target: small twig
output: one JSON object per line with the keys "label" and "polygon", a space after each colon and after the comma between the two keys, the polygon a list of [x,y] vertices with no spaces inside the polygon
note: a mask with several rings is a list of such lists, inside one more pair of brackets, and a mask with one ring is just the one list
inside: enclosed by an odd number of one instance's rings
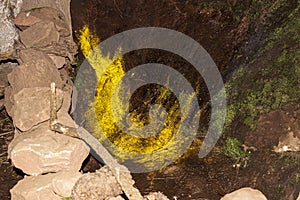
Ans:
{"label": "small twig", "polygon": [[0,136],[4,136],[12,133],[15,131],[10,131],[2,133],[1,132]]}

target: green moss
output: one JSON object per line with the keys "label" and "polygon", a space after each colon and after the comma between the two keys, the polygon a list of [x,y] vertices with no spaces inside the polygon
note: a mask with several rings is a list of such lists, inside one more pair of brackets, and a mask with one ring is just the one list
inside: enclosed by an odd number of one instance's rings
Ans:
{"label": "green moss", "polygon": [[223,148],[222,152],[227,156],[231,158],[232,160],[237,161],[247,157],[249,157],[249,153],[241,149],[242,144],[241,143],[238,139],[229,137],[229,138],[226,139],[226,143]]}
{"label": "green moss", "polygon": [[300,38],[299,34],[300,30],[300,18],[298,13],[299,9],[297,8],[289,17],[288,22],[281,27],[276,28],[267,40],[267,45],[260,50],[259,56],[252,60],[247,66],[239,69],[226,85],[226,91],[229,98],[229,103],[227,109],[227,116],[225,128],[229,127],[232,122],[240,115],[244,120],[244,124],[250,128],[255,129],[257,120],[259,116],[272,110],[278,109],[290,102],[299,102],[300,98],[300,49],[299,51]]}

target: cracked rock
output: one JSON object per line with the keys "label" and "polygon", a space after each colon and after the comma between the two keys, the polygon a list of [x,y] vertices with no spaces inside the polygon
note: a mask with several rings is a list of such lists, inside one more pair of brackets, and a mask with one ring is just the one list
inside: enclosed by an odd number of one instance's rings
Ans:
{"label": "cracked rock", "polygon": [[81,140],[53,132],[54,131],[49,130],[49,122],[45,122],[29,131],[21,134],[14,138],[10,144],[8,150],[8,156],[11,160],[14,166],[20,169],[25,173],[29,175],[34,175],[34,176],[46,173],[62,171],[63,170],[79,171],[83,162],[89,154],[89,149],[85,143]]}
{"label": "cracked rock", "polygon": [[[13,98],[14,102],[13,106],[11,110],[11,116],[13,120],[15,126],[22,131],[27,131],[36,125],[40,123],[50,119],[50,87],[36,87],[34,88],[25,88],[16,94],[15,94]],[[63,99],[63,93],[61,90],[57,90],[57,105],[58,109],[61,107]]]}
{"label": "cracked rock", "polygon": [[39,22],[44,21],[52,21],[56,27],[57,31],[59,31],[60,35],[65,37],[70,35],[69,27],[66,23],[65,17],[63,13],[60,11],[56,9],[48,7],[41,7],[43,8],[39,8],[28,10],[29,11],[24,11],[20,12],[14,21],[17,26],[24,30],[29,27]]}
{"label": "cracked rock", "polygon": [[59,34],[55,27],[54,23],[50,21],[42,21],[33,25],[27,29],[20,33],[20,38],[21,42],[25,45],[26,48],[35,47],[39,48],[40,47],[52,46],[50,45],[59,41]]}
{"label": "cracked rock", "polygon": [[61,171],[61,172],[43,175],[35,176],[26,176],[15,185],[10,191],[12,200],[34,200],[32,199],[41,200],[60,200],[64,197],[69,197],[71,193],[71,189],[72,189],[75,183],[82,175],[81,173],[74,171]]}

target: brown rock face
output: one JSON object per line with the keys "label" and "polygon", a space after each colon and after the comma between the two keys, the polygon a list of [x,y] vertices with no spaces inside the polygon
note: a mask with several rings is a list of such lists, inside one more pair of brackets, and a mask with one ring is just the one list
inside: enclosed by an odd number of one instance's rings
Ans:
{"label": "brown rock face", "polygon": [[31,200],[35,199],[44,200],[61,200],[62,197],[69,197],[71,194],[71,190],[76,182],[82,175],[81,173],[72,171],[63,171],[53,174],[42,175],[36,176],[27,176],[22,180],[10,190],[12,200]]}
{"label": "brown rock face", "polygon": [[67,24],[66,23],[65,17],[63,13],[56,9],[48,7],[43,7],[45,8],[38,8],[26,11],[24,11],[18,14],[18,15],[14,21],[17,26],[23,29],[25,29],[41,21],[52,21],[54,24],[56,28],[60,33],[60,35],[67,36],[71,35]]}
{"label": "brown rock face", "polygon": [[59,34],[55,27],[54,23],[52,22],[46,21],[42,21],[33,25],[27,29],[20,33],[20,38],[21,42],[25,45],[26,48],[35,47],[39,48],[40,47],[44,47],[49,46],[53,43],[57,43],[59,40]]}
{"label": "brown rock face", "polygon": [[29,175],[38,175],[51,172],[56,172],[64,170],[78,171],[81,167],[82,163],[89,154],[89,149],[81,140],[63,135],[55,133],[49,130],[49,122],[46,122],[28,132],[23,133],[13,139],[9,146],[8,151],[8,155],[15,167],[19,168],[25,173]]}
{"label": "brown rock face", "polygon": [[[36,125],[40,123],[50,119],[50,101],[49,97],[50,93],[50,88],[44,87],[36,87],[34,88],[25,88],[16,94],[14,96],[14,104],[11,111],[11,116],[14,122],[14,125],[22,131],[27,131]],[[63,93],[60,89],[57,92],[57,103],[58,109],[62,105],[63,97]]]}

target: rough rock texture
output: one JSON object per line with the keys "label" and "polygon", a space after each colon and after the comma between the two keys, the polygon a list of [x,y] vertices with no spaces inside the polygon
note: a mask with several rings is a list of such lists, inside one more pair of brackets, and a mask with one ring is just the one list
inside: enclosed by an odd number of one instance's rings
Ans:
{"label": "rough rock texture", "polygon": [[26,49],[24,49],[20,51],[18,57],[19,55],[18,61],[21,65],[27,63],[32,63],[30,62],[40,60],[44,60],[48,63],[54,65],[54,63],[52,59],[46,54],[40,51],[30,48]]}
{"label": "rough rock texture", "polygon": [[[27,131],[36,125],[40,123],[50,119],[50,88],[44,87],[36,87],[32,88],[25,88],[13,96],[14,104],[11,110],[11,116],[13,120],[15,126],[22,131]],[[61,90],[57,90],[57,108],[59,109],[62,104],[63,98],[63,93]]]}
{"label": "rough rock texture", "polygon": [[267,199],[263,194],[263,193],[258,190],[247,187],[245,187],[228,194],[221,198],[221,200],[267,200]]}
{"label": "rough rock texture", "polygon": [[50,21],[54,23],[57,30],[62,36],[69,36],[70,34],[69,28],[67,23],[66,22],[64,14],[60,11],[56,9],[47,7],[45,8],[39,8],[26,11],[22,11],[21,14],[20,12],[14,21],[17,26],[24,30],[29,27],[39,22],[44,21]]}
{"label": "rough rock texture", "polygon": [[64,57],[60,56],[52,55],[50,54],[49,56],[52,60],[57,68],[59,69],[63,67],[66,62],[66,59]]}
{"label": "rough rock texture", "polygon": [[61,200],[61,197],[66,197],[70,196],[72,188],[77,180],[82,176],[81,173],[72,171],[64,171],[55,173],[37,176],[27,176],[22,180],[10,190],[12,200]]}
{"label": "rough rock texture", "polygon": [[14,166],[20,169],[25,173],[29,175],[38,175],[51,172],[56,172],[64,170],[68,170],[77,171],[81,168],[82,163],[89,154],[89,150],[87,146],[81,140],[63,135],[55,133],[49,130],[49,122],[46,122],[28,132],[22,133],[17,137],[13,139],[8,148],[8,156],[11,160]]}
{"label": "rough rock texture", "polygon": [[[13,22],[13,18],[17,16],[17,15],[20,11],[22,3],[22,0],[0,0],[0,61],[1,59],[1,54],[12,51],[14,47],[16,41],[18,41],[18,34]],[[9,54],[6,54],[9,56],[10,52]]]}
{"label": "rough rock texture", "polygon": [[113,197],[106,199],[109,200],[124,200],[124,198],[120,196],[116,196],[118,197]]}
{"label": "rough rock texture", "polygon": [[59,40],[59,34],[55,27],[54,23],[50,21],[42,21],[33,25],[27,29],[20,33],[20,39],[23,44],[24,44],[26,48],[35,47],[44,47],[49,46],[53,43],[57,43]]}
{"label": "rough rock texture", "polygon": [[39,59],[34,59],[30,62],[26,62],[26,63],[14,68],[8,76],[8,81],[9,79],[10,86],[5,89],[5,105],[8,113],[11,115],[11,109],[13,105],[13,99],[14,95],[24,88],[43,87],[50,87],[50,82],[55,82],[57,87],[61,89],[63,85],[60,75],[53,63],[48,62],[48,60],[43,59],[37,60]]}
{"label": "rough rock texture", "polygon": [[149,200],[169,200],[168,197],[167,197],[163,194],[159,192],[152,192],[144,197],[146,198],[144,199]]}
{"label": "rough rock texture", "polygon": [[71,195],[72,188],[73,188],[75,184],[82,175],[80,172],[76,171],[63,171],[56,173],[54,177],[52,179],[52,187],[54,192],[59,195],[63,197],[70,197]]}
{"label": "rough rock texture", "polygon": [[[72,32],[71,18],[70,9],[70,1],[72,0],[51,0],[53,1],[45,0],[23,0],[22,11],[25,11],[30,10],[34,8],[49,7],[56,9],[62,12],[63,13],[67,24],[71,34]],[[71,35],[70,38],[72,37]]]}
{"label": "rough rock texture", "polygon": [[74,187],[72,191],[72,195],[71,196],[73,200],[89,199],[90,200],[103,200],[108,199],[111,197],[116,197],[122,193],[121,187],[119,185],[117,181],[108,168],[109,167],[104,167],[94,173],[88,173],[83,175],[77,182]]}

